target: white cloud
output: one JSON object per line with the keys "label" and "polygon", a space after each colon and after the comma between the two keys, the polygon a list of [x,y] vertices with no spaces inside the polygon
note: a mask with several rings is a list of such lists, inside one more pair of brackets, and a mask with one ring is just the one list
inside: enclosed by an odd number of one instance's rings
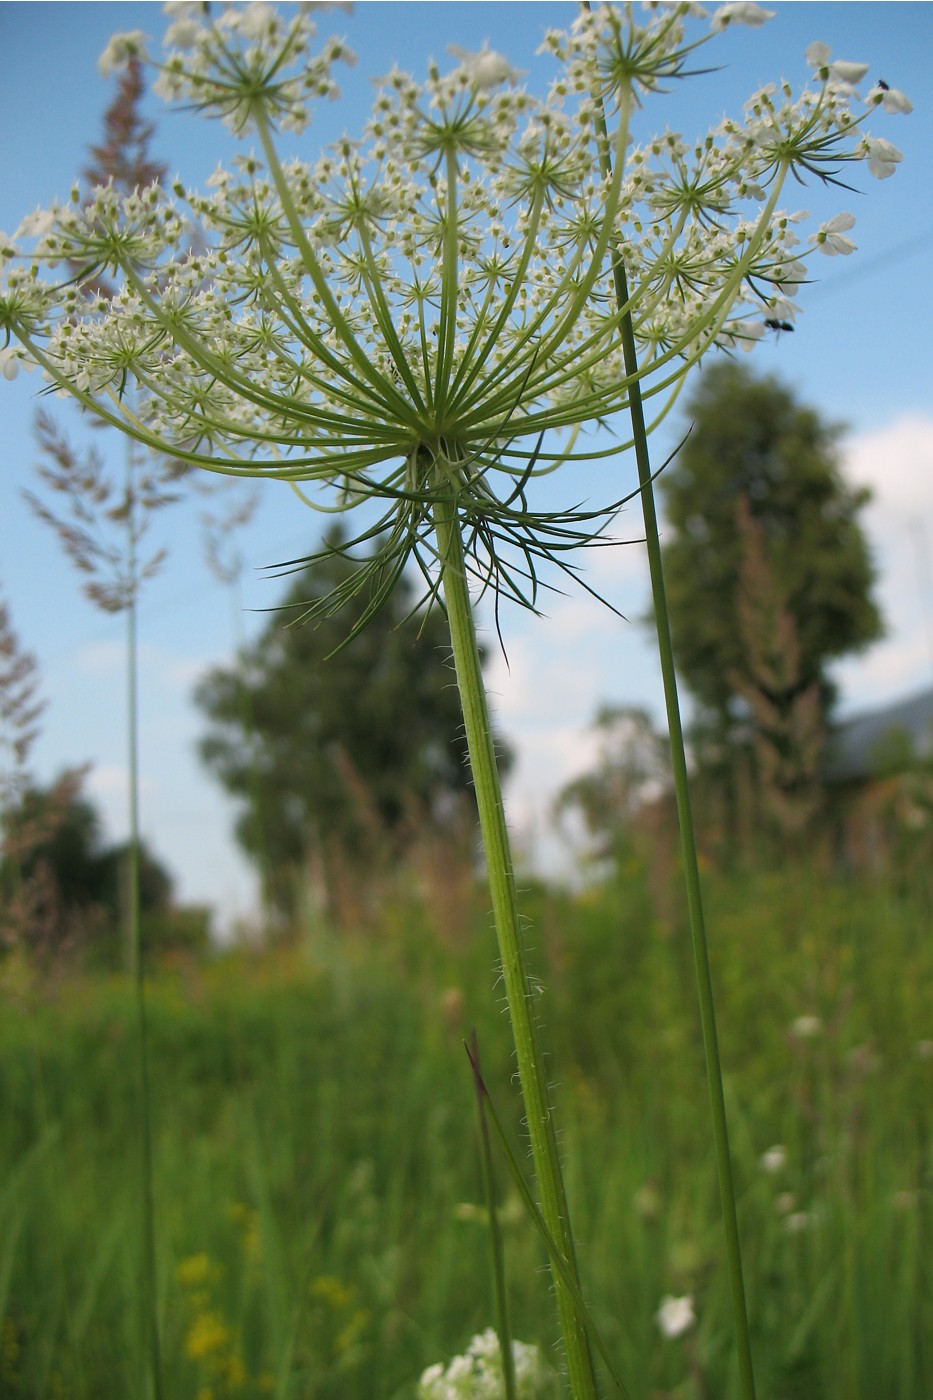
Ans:
{"label": "white cloud", "polygon": [[123,643],[113,640],[103,640],[99,639],[84,643],[77,648],[74,655],[74,666],[82,675],[97,678],[104,678],[122,676],[125,669],[126,648]]}
{"label": "white cloud", "polygon": [[923,415],[908,415],[875,432],[850,440],[844,447],[846,470],[853,481],[871,486],[876,496],[868,510],[880,526],[910,517],[917,512],[933,513],[933,418]]}
{"label": "white cloud", "polygon": [[878,595],[888,635],[862,656],[846,659],[835,668],[845,710],[852,711],[893,699],[933,683],[933,417],[912,414],[871,433],[851,440],[844,447],[845,472],[853,483],[871,487],[874,497],[865,510],[862,521],[870,540],[879,575]]}

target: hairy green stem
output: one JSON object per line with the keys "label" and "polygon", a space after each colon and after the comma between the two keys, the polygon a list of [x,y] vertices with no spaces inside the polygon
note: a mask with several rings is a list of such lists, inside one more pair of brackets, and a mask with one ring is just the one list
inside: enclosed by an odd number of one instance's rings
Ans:
{"label": "hairy green stem", "polygon": [[[534,1002],[537,993],[529,975],[501,789],[469,591],[460,526],[454,501],[437,503],[434,518],[442,574],[442,584],[492,898],[504,985],[510,1014],[532,1158],[541,1204],[541,1214],[575,1279],[579,1277]],[[598,1393],[587,1333],[573,1298],[556,1271],[551,1269],[565,1348],[568,1377],[574,1400],[595,1400]]]}

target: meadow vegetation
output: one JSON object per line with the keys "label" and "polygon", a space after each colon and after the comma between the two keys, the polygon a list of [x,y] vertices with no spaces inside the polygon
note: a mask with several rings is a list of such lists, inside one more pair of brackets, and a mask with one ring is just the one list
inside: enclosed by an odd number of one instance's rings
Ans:
{"label": "meadow vegetation", "polygon": [[[476,1028],[486,1077],[523,1161],[507,1023],[496,987],[495,944],[484,897],[479,888],[455,939],[431,898],[394,893],[364,926],[308,929],[296,943],[263,953],[240,948],[201,962],[176,956],[154,975],[149,998],[160,1316],[166,1393],[176,1400],[274,1396],[296,1400],[411,1400],[424,1367],[460,1351],[494,1319],[475,1105],[463,1040]],[[933,1371],[933,1196],[933,958],[929,889],[845,880],[800,870],[706,875],[752,1332],[761,1393],[779,1400],[926,1400]],[[533,961],[561,1104],[562,1147],[587,1293],[632,1400],[726,1400],[737,1391],[689,945],[674,882],[632,855],[621,873],[576,895],[533,885],[526,893]],[[13,955],[3,964],[0,1282],[0,1392],[8,1397],[126,1400],[140,1372],[138,1177],[133,1074],[134,999],[126,979],[75,974],[41,982]],[[558,1357],[541,1245],[503,1168],[498,1183],[515,1335]],[[666,1337],[657,1320],[661,1299],[691,1296],[696,1324]]]}
{"label": "meadow vegetation", "polygon": [[[0,370],[32,367],[128,441],[123,502],[106,513],[121,529],[128,588],[99,602],[128,609],[127,705],[131,778],[129,982],[47,960],[42,978],[19,944],[3,962],[4,1185],[0,1194],[0,1380],[3,1395],[177,1400],[256,1396],[398,1400],[544,1400],[545,1389],[598,1400],[596,1353],[626,1378],[616,1391],[645,1400],[755,1400],[754,1349],[762,1395],[874,1400],[930,1393],[927,1092],[932,1072],[927,884],[852,888],[804,837],[822,737],[818,666],[810,675],[778,549],[746,491],[729,506],[751,671],[725,680],[751,711],[780,839],[799,837],[788,865],[709,864],[710,959],[664,582],[648,433],[675,406],[684,376],[707,355],[791,330],[812,255],[852,253],[853,214],[837,211],[801,241],[808,215],[781,202],[804,177],[837,187],[839,163],[863,161],[876,179],[892,175],[901,152],[865,128],[873,113],[908,114],[910,100],[881,80],[860,96],[869,68],[810,44],[803,87],[769,85],[693,144],[669,130],[636,146],[629,122],[673,80],[692,75],[695,50],[735,23],[760,26],[770,13],[745,2],[720,6],[699,35],[693,6],[582,9],[569,31],[548,31],[543,48],[558,70],[542,100],[489,45],[419,82],[395,68],[382,80],[363,136],[308,165],[286,150],[351,54],[340,38],[317,45],[305,7],[280,18],[270,5],[223,12],[175,7],[160,61],[138,31],[112,38],[100,71],[127,70],[91,189],[25,219],[2,247]],[[294,936],[206,961],[178,948],[147,985],[141,912],[136,770],[135,590],[155,565],[138,559],[143,506],[165,504],[160,474],[139,477],[142,453],[180,468],[292,482],[303,501],[358,516],[355,533],[292,565],[348,561],[350,571],[305,612],[318,625],[362,600],[345,640],[359,641],[409,567],[446,621],[489,884],[481,896],[468,858],[455,925],[410,870],[340,924],[272,899]],[[548,568],[583,582],[573,551],[597,543],[631,494],[642,503],[689,915],[681,912],[677,866],[612,835],[613,874],[573,894],[540,887],[518,900],[472,604],[479,593],[536,609]],[[256,139],[256,153],[212,177],[209,194],[111,168],[119,147],[149,139],[134,117],[140,63],[157,68],[156,90]],[[630,451],[637,465],[638,492],[554,508],[532,498],[541,477]],[[482,1176],[503,1179],[483,1196],[465,1039],[475,1033],[487,1086],[507,1126]],[[20,798],[35,712],[26,708],[11,790]],[[238,678],[230,696],[252,739],[262,732]],[[585,443],[581,434],[619,418],[628,424],[610,446]],[[31,892],[18,851],[12,852],[14,894]],[[356,782],[356,751],[338,764],[344,789]],[[555,1362],[552,1382],[515,1338]],[[45,512],[68,550],[72,526]],[[710,962],[720,995],[721,1061]],[[104,504],[92,473],[77,486]],[[240,783],[257,806],[253,768]],[[390,782],[391,808],[411,784]]]}

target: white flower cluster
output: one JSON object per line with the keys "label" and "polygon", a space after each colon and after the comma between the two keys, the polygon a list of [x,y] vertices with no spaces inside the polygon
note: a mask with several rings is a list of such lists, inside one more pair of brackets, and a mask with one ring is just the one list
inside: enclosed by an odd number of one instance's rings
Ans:
{"label": "white flower cluster", "polygon": [[[504,1400],[506,1393],[502,1370],[500,1345],[496,1333],[488,1328],[484,1333],[473,1337],[464,1355],[456,1357],[445,1367],[439,1363],[426,1370],[421,1377],[417,1394],[418,1400]],[[512,1342],[517,1400],[549,1400],[556,1395],[556,1374],[547,1367],[536,1347],[517,1341]]]}
{"label": "white flower cluster", "polygon": [[[395,69],[383,81],[361,140],[346,139],[314,161],[280,161],[275,130],[303,128],[311,101],[336,95],[332,67],[352,58],[342,40],[328,40],[313,54],[309,5],[283,16],[267,3],[225,8],[213,19],[198,5],[173,5],[157,89],[257,136],[260,152],[217,172],[206,192],[154,186],[125,199],[106,188],[29,217],[12,240],[0,236],[0,342],[20,344],[4,375],[26,358],[94,413],[177,460],[221,471],[309,480],[337,487],[345,504],[373,495],[388,503],[400,533],[418,538],[426,495],[452,490],[479,535],[503,527],[520,536],[530,518],[524,492],[529,478],[559,462],[593,456],[576,445],[578,430],[628,408],[630,384],[619,329],[630,320],[640,361],[639,380],[657,422],[675,401],[685,370],[712,346],[744,347],[797,315],[795,294],[808,275],[801,228],[809,216],[780,202],[807,175],[831,181],[842,164],[862,160],[882,178],[900,157],[891,144],[863,133],[862,121],[875,110],[908,111],[906,98],[879,86],[862,103],[854,88],[864,66],[830,61],[824,45],[810,47],[811,79],[796,96],[787,82],[758,91],[741,114],[690,141],[672,132],[637,142],[632,125],[643,104],[680,76],[696,48],[731,23],[761,23],[768,13],[749,3],[723,6],[705,34],[688,37],[698,6],[599,6],[545,41],[559,67],[546,101],[533,97],[501,54],[457,52],[450,72],[432,65],[423,83]],[[848,254],[853,216],[842,212],[810,235],[810,251]],[[142,35],[112,40],[105,66],[145,54]],[[85,292],[105,279],[113,295]]]}
{"label": "white flower cluster", "polygon": [[657,1312],[655,1320],[663,1336],[668,1339],[676,1339],[688,1332],[695,1324],[696,1320],[692,1295],[676,1297],[671,1295],[665,1295]]}

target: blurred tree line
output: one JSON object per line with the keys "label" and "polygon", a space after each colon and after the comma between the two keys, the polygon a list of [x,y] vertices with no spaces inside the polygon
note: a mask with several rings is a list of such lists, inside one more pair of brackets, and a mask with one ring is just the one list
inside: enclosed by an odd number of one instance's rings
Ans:
{"label": "blurred tree line", "polygon": [[[449,660],[449,640],[441,608],[417,609],[412,585],[404,576],[379,611],[361,628],[370,600],[367,590],[354,594],[335,612],[324,603],[366,561],[345,556],[339,534],[331,534],[321,559],[298,572],[261,636],[241,651],[233,667],[217,668],[199,685],[195,698],[210,723],[200,751],[207,766],[239,804],[236,838],[261,872],[267,908],[286,924],[296,920],[309,896],[332,913],[375,892],[386,872],[399,870],[428,836],[458,852],[458,860],[472,864],[475,811],[455,678]],[[510,757],[500,737],[496,744],[504,768]]]}
{"label": "blurred tree line", "polygon": [[[677,668],[692,701],[691,749],[695,804],[706,848],[724,862],[781,860],[799,855],[826,837],[834,816],[827,748],[836,715],[832,663],[877,641],[884,631],[875,595],[877,576],[860,518],[871,494],[846,482],[840,467],[840,427],[829,425],[774,377],[758,377],[731,358],[706,368],[687,404],[688,437],[659,481],[665,517],[664,568]],[[558,798],[557,814],[582,824],[597,862],[629,857],[640,830],[657,849],[675,850],[674,815],[666,774],[665,745],[646,713],[622,705],[604,707],[595,720],[601,752],[596,768],[568,785]]]}
{"label": "blurred tree line", "polygon": [[[73,768],[45,787],[35,781],[29,766],[44,704],[39,695],[38,667],[34,656],[21,644],[6,604],[0,598],[0,953],[16,948],[53,965],[67,954],[97,968],[119,965],[127,897],[128,843],[105,843],[98,813],[82,791],[87,769]],[[139,844],[139,875],[143,941],[149,949],[203,951],[209,944],[209,911],[202,908],[179,908],[174,902],[171,876],[144,843]]]}

